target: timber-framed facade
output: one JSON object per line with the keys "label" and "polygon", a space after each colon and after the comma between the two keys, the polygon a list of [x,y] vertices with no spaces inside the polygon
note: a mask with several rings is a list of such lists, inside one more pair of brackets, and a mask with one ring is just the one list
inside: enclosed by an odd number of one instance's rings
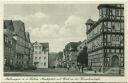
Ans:
{"label": "timber-framed facade", "polygon": [[87,44],[88,50],[87,48],[88,54],[88,63],[89,67],[93,69],[94,70],[101,71],[105,71],[111,68],[112,67],[117,67],[124,68],[124,5],[122,4],[103,4],[98,6],[99,11],[99,15],[100,17],[98,21],[93,21],[92,19],[88,19],[86,23],[87,29],[87,33],[86,31],[87,37]]}

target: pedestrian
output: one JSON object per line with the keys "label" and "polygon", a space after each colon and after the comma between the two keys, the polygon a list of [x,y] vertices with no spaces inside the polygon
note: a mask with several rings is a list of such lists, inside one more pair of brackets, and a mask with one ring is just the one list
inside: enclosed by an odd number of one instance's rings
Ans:
{"label": "pedestrian", "polygon": [[100,66],[99,72],[101,72],[101,68]]}
{"label": "pedestrian", "polygon": [[69,70],[69,65],[67,65],[67,70]]}
{"label": "pedestrian", "polygon": [[80,66],[78,64],[78,69],[80,72]]}
{"label": "pedestrian", "polygon": [[119,75],[121,75],[121,69],[119,67]]}
{"label": "pedestrian", "polygon": [[82,66],[82,74],[83,72],[84,66]]}
{"label": "pedestrian", "polygon": [[78,64],[78,69],[80,72],[80,66]]}
{"label": "pedestrian", "polygon": [[96,73],[96,70],[93,71]]}

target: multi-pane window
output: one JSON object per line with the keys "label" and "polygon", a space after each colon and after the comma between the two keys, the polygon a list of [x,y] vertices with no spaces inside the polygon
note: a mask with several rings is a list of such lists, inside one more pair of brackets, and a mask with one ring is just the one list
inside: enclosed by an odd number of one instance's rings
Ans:
{"label": "multi-pane window", "polygon": [[37,51],[35,51],[35,54],[37,54]]}
{"label": "multi-pane window", "polygon": [[116,51],[113,49],[110,51],[113,53]]}
{"label": "multi-pane window", "polygon": [[112,45],[119,45],[120,43],[120,36],[118,35],[112,35],[111,37],[111,41]]}
{"label": "multi-pane window", "polygon": [[110,49],[107,49],[107,53],[110,53]]}
{"label": "multi-pane window", "polygon": [[9,48],[9,52],[11,53],[11,48]]}
{"label": "multi-pane window", "polygon": [[112,31],[113,30],[115,30],[115,22],[111,22]]}
{"label": "multi-pane window", "polygon": [[116,49],[116,53],[119,53],[121,51],[118,49]]}
{"label": "multi-pane window", "polygon": [[103,12],[104,17],[106,14],[106,8],[103,8],[102,10]]}
{"label": "multi-pane window", "polygon": [[111,40],[110,35],[107,35],[107,41],[110,42],[111,42]]}
{"label": "multi-pane window", "polygon": [[112,9],[109,9],[110,15],[111,17],[112,13]]}
{"label": "multi-pane window", "polygon": [[121,32],[124,32],[124,23],[120,23],[121,25]]}
{"label": "multi-pane window", "polygon": [[39,46],[39,49],[41,49],[41,46]]}
{"label": "multi-pane window", "polygon": [[107,24],[108,28],[111,28],[111,22],[108,22],[108,26]]}
{"label": "multi-pane window", "polygon": [[44,61],[46,58],[47,57],[44,57]]}
{"label": "multi-pane window", "polygon": [[115,27],[116,31],[118,31],[119,33],[120,29],[120,24],[121,23],[117,22],[115,24],[116,29]]}
{"label": "multi-pane window", "polygon": [[48,53],[46,52],[48,51],[44,51],[44,54]]}
{"label": "multi-pane window", "polygon": [[116,41],[119,41],[120,39],[120,37],[118,36],[116,36]]}
{"label": "multi-pane window", "polygon": [[116,16],[120,16],[120,10],[118,9],[116,9]]}
{"label": "multi-pane window", "polygon": [[121,49],[121,53],[123,53],[123,49]]}
{"label": "multi-pane window", "polygon": [[100,9],[99,11],[100,17],[102,14],[102,9]]}
{"label": "multi-pane window", "polygon": [[39,54],[41,54],[41,51],[39,51]]}
{"label": "multi-pane window", "polygon": [[124,60],[123,56],[122,58],[120,58],[121,61],[125,61]]}
{"label": "multi-pane window", "polygon": [[120,11],[120,16],[124,16],[124,12],[122,8]]}
{"label": "multi-pane window", "polygon": [[121,7],[121,5],[119,4],[115,5],[118,7]]}
{"label": "multi-pane window", "polygon": [[120,43],[122,47],[124,43],[124,39],[120,39]]}
{"label": "multi-pane window", "polygon": [[109,16],[109,10],[110,9],[106,8],[106,15]]}
{"label": "multi-pane window", "polygon": [[115,9],[112,10],[112,15],[115,16]]}
{"label": "multi-pane window", "polygon": [[44,66],[46,66],[46,63],[44,61]]}

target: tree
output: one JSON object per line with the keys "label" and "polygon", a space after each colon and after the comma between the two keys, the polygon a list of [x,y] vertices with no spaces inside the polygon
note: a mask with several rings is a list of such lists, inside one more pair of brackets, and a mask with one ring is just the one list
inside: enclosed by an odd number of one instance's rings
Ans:
{"label": "tree", "polygon": [[62,62],[63,56],[63,52],[59,52],[56,59],[57,60],[59,64],[57,65],[60,67],[62,67]]}
{"label": "tree", "polygon": [[87,47],[85,45],[83,49],[81,52],[80,51],[77,58],[77,62],[80,63],[81,66],[84,66],[84,64],[87,68],[88,64],[88,60]]}
{"label": "tree", "polygon": [[58,54],[58,58],[62,59],[63,57],[63,52],[59,52]]}

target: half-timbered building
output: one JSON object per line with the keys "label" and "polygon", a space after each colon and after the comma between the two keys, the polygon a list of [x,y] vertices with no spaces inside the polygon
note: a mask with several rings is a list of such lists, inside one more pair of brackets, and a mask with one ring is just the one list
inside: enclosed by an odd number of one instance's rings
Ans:
{"label": "half-timbered building", "polygon": [[111,68],[112,67],[118,67],[123,68],[124,66],[124,5],[120,4],[100,4],[98,7],[99,13],[99,17],[98,21],[93,21],[92,19],[88,19],[86,23],[87,29],[87,33],[86,31],[87,36],[87,40],[88,62],[89,67],[93,69],[94,70],[101,71],[105,71]]}
{"label": "half-timbered building", "polygon": [[15,54],[16,50],[16,41],[14,37],[13,38],[14,29],[13,25],[12,20],[4,20],[4,69],[5,71],[12,70],[14,69],[15,63],[15,58],[16,52]]}

